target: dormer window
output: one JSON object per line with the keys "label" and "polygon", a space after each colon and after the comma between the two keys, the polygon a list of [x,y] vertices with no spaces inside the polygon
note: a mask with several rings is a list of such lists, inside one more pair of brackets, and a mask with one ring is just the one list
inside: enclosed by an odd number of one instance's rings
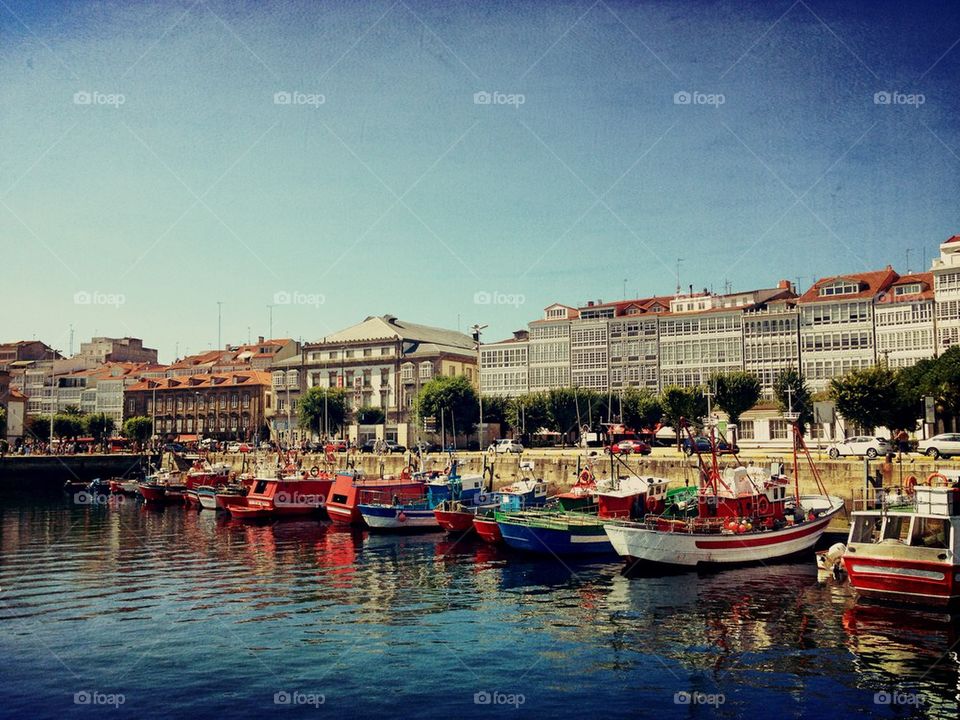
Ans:
{"label": "dormer window", "polygon": [[894,287],[894,292],[895,296],[902,296],[918,294],[921,292],[921,285],[918,283],[912,283],[903,285]]}
{"label": "dormer window", "polygon": [[856,294],[860,292],[861,288],[857,282],[846,281],[823,286],[819,289],[818,294],[821,297],[828,297],[832,296]]}

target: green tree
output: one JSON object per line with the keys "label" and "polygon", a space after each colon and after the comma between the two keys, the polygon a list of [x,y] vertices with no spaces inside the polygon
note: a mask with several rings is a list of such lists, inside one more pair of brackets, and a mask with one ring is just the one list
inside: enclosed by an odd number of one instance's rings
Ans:
{"label": "green tree", "polygon": [[104,413],[94,413],[84,417],[84,421],[86,433],[92,437],[95,444],[103,444],[113,433],[116,425],[114,419]]}
{"label": "green tree", "polygon": [[702,424],[702,418],[707,414],[707,403],[701,387],[690,388],[673,385],[665,388],[662,392],[660,398],[664,418],[676,433],[677,448],[679,449],[681,444],[683,431],[681,427],[681,419],[685,420],[691,425],[699,428]]}
{"label": "green tree", "polygon": [[728,415],[731,424],[738,425],[742,414],[752,408],[759,400],[761,393],[761,385],[758,379],[750,373],[739,371],[715,374],[711,379],[711,383],[714,387],[715,401],[718,407]]}
{"label": "green tree", "polygon": [[785,412],[792,408],[793,412],[798,413],[798,423],[801,433],[806,433],[806,429],[813,421],[813,404],[811,392],[802,373],[793,368],[787,368],[780,373],[775,380],[773,390],[781,410]]}
{"label": "green tree", "polygon": [[548,428],[561,434],[565,443],[571,437],[575,440],[579,435],[578,421],[583,421],[586,416],[580,414],[580,392],[575,388],[558,388],[547,391],[546,400],[548,415]]}
{"label": "green tree", "polygon": [[446,448],[446,431],[455,429],[457,433],[470,435],[479,419],[479,406],[477,394],[472,384],[466,377],[462,376],[439,376],[422,386],[414,401],[414,413],[421,423],[425,417],[436,417],[437,426],[444,430],[443,444]]}
{"label": "green tree", "polygon": [[956,419],[960,412],[960,346],[953,346],[938,357],[925,376],[923,385],[925,393],[934,397],[937,411],[946,426],[949,418],[951,427],[956,428]]}
{"label": "green tree", "polygon": [[55,414],[53,420],[53,432],[55,436],[61,439],[74,439],[82,435],[84,431],[84,427],[83,416],[65,412]]}
{"label": "green tree", "polygon": [[123,436],[136,444],[141,450],[153,434],[153,423],[151,418],[143,416],[135,416],[127,419],[123,424],[122,431]]}
{"label": "green tree", "polygon": [[494,423],[499,423],[503,432],[516,427],[511,423],[509,410],[510,406],[510,399],[505,396],[492,395],[488,396],[484,395],[482,399],[483,409],[483,419],[485,424]]}
{"label": "green tree", "polygon": [[868,368],[855,370],[842,377],[832,379],[830,385],[831,398],[835,401],[838,413],[848,420],[862,427],[871,429],[882,426],[890,430],[904,429],[913,430],[916,426],[916,409],[906,406],[896,371],[883,366],[876,366]]}
{"label": "green tree", "polygon": [[35,416],[37,417],[28,418],[26,422],[26,433],[28,436],[38,440],[48,440],[50,436],[50,416]]}
{"label": "green tree", "polygon": [[[336,434],[346,423],[348,413],[347,392],[341,388],[334,388],[312,387],[297,400],[297,411],[299,427],[306,430],[314,431],[319,435],[323,432],[330,434]],[[324,422],[328,423],[325,428]]]}
{"label": "green tree", "polygon": [[78,406],[72,405],[67,405],[61,410],[61,414],[65,415],[74,416],[84,416],[81,410]]}
{"label": "green tree", "polygon": [[623,424],[636,431],[649,430],[653,431],[664,415],[663,409],[659,400],[654,393],[647,389],[629,388],[623,392],[621,400],[621,412]]}
{"label": "green tree", "polygon": [[550,422],[547,395],[543,392],[534,392],[511,398],[507,411],[508,422],[510,426],[521,433],[523,437],[527,438],[542,429],[547,428]]}
{"label": "green tree", "polygon": [[385,419],[385,414],[381,408],[367,406],[363,406],[355,412],[356,422],[362,425],[376,425],[384,423]]}

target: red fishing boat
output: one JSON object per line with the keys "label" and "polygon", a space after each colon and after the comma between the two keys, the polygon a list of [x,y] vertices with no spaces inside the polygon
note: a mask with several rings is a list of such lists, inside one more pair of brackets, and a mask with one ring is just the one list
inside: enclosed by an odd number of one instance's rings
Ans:
{"label": "red fishing boat", "polygon": [[905,487],[873,490],[869,496],[857,500],[847,544],[842,559],[851,584],[858,595],[875,599],[938,607],[956,607],[960,598],[960,471],[947,470],[930,475],[922,484],[909,477]]}
{"label": "red fishing boat", "polygon": [[486,542],[492,544],[498,544],[503,542],[502,535],[498,524],[494,516],[492,515],[475,516],[473,522],[475,531],[480,538]]}
{"label": "red fishing boat", "polygon": [[386,476],[382,478],[364,478],[362,472],[351,470],[337,473],[330,489],[330,494],[325,506],[330,519],[336,522],[346,524],[363,524],[363,518],[357,506],[367,503],[403,501],[421,499],[425,491],[424,484],[428,475],[413,475],[404,473],[397,477]]}
{"label": "red fishing boat", "polygon": [[199,486],[215,486],[228,484],[231,478],[231,469],[229,465],[225,463],[210,464],[199,460],[197,460],[187,472],[185,478],[185,484],[187,488],[194,489]]}
{"label": "red fishing boat", "polygon": [[255,478],[245,498],[245,503],[232,505],[229,509],[232,513],[247,516],[261,516],[266,515],[285,516],[309,514],[321,510],[325,504],[334,479],[327,473],[319,472],[314,476],[304,470],[298,475],[275,478]]}

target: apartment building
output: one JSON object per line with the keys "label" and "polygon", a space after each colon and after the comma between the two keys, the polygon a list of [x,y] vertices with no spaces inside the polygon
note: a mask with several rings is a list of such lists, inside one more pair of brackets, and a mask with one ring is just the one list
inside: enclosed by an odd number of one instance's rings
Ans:
{"label": "apartment building", "polygon": [[255,343],[236,345],[227,344],[223,350],[211,350],[201,353],[190,355],[176,361],[167,367],[165,374],[169,377],[214,373],[225,373],[248,370],[267,370],[274,365],[287,359],[299,357],[301,350],[300,343],[289,338],[269,339],[260,336]]}
{"label": "apartment building", "polygon": [[717,373],[743,370],[745,366],[743,325],[745,312],[779,301],[785,301],[796,297],[788,281],[781,281],[779,287],[719,295],[706,292],[679,296],[671,300],[669,313],[659,317],[659,354],[661,387],[672,385],[691,387],[707,384],[711,375]]}
{"label": "apartment building", "polygon": [[156,349],[144,347],[141,339],[129,337],[118,338],[102,337],[92,337],[89,342],[82,342],[78,354],[86,367],[94,367],[110,362],[158,363],[158,354]]}
{"label": "apartment building", "polygon": [[[601,318],[606,319],[607,354],[605,359],[600,353],[594,356],[595,364],[590,370],[595,377],[602,374],[608,377],[609,388],[615,390],[630,387],[644,387],[655,390],[659,387],[658,338],[658,316],[669,311],[670,297],[652,297],[648,298],[605,303],[589,302],[578,309],[581,320],[594,321]],[[599,361],[607,360],[603,367],[598,367]],[[584,383],[579,384],[585,387],[597,387]],[[583,371],[583,360],[581,356],[579,363]],[[571,350],[575,346],[572,335]],[[601,390],[608,386],[603,384]]]}
{"label": "apartment building", "polygon": [[529,390],[533,392],[571,385],[571,344],[571,326],[579,316],[578,309],[560,304],[553,304],[544,309],[542,318],[529,323],[528,357],[529,367]]}
{"label": "apartment building", "polygon": [[30,341],[19,341],[0,343],[0,370],[9,370],[16,365],[33,361],[48,360],[61,357],[59,353],[41,341],[32,340]]}
{"label": "apartment building", "polygon": [[842,376],[854,370],[873,366],[877,363],[874,308],[876,302],[889,291],[899,277],[889,265],[885,270],[830,277],[819,280],[799,298],[801,368],[813,392],[827,390],[831,379]]}
{"label": "apartment building", "polygon": [[763,301],[743,310],[743,369],[760,379],[762,395],[768,399],[773,398],[773,387],[777,377],[786,369],[800,367],[799,354],[799,314],[795,296]]}
{"label": "apartment building", "polygon": [[512,397],[524,394],[529,390],[528,366],[529,330],[519,330],[514,332],[513,336],[499,342],[484,344],[480,347],[480,394]]}
{"label": "apartment building", "polygon": [[940,257],[933,261],[931,270],[934,281],[935,317],[937,351],[941,352],[951,346],[960,344],[960,235],[955,235],[940,244]]}
{"label": "apartment building", "polygon": [[934,290],[933,273],[928,272],[901,276],[892,283],[889,290],[876,299],[874,306],[877,359],[894,368],[912,366],[920,360],[934,357],[937,345],[936,340]]}

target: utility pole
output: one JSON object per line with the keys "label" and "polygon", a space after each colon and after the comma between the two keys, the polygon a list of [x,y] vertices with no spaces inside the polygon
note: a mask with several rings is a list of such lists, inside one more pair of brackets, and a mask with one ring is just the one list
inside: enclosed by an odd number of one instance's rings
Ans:
{"label": "utility pole", "polygon": [[479,437],[478,448],[482,453],[483,449],[483,409],[482,392],[479,392],[480,388],[479,376],[480,372],[480,362],[481,340],[482,331],[488,327],[488,325],[475,324],[472,328],[473,334],[473,338],[476,344],[477,356],[478,380],[479,416]]}
{"label": "utility pole", "polygon": [[217,301],[218,311],[218,338],[217,349],[219,350],[223,347],[222,344],[222,301]]}
{"label": "utility pole", "polygon": [[676,264],[677,268],[676,273],[677,283],[676,290],[676,294],[679,295],[681,294],[680,269],[681,263],[683,262],[683,258],[678,257],[676,260]]}
{"label": "utility pole", "polygon": [[268,328],[269,332],[268,339],[273,339],[273,304],[268,304],[267,306],[269,317],[269,323]]}

